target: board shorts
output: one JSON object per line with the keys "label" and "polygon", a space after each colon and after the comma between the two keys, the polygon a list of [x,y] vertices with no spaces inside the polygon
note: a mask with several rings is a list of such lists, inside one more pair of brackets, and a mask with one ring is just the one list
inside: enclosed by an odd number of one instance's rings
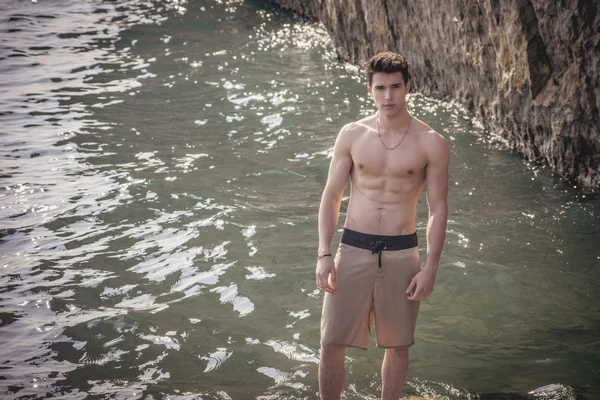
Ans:
{"label": "board shorts", "polygon": [[345,228],[334,260],[337,277],[336,289],[332,292],[325,292],[321,321],[321,345],[329,346],[355,347],[366,351],[373,326],[375,326],[377,346],[381,348],[407,348],[414,344],[414,334],[420,302],[408,300],[405,292],[414,276],[420,271],[420,259],[417,234],[389,236],[366,234],[350,230]]}

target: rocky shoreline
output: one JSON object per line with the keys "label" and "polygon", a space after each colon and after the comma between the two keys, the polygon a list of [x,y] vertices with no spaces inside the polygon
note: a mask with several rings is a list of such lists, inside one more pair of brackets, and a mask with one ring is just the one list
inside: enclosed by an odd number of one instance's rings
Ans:
{"label": "rocky shoreline", "polygon": [[546,164],[563,178],[585,187],[600,187],[600,5],[595,1],[583,0],[563,1],[541,0],[449,0],[444,2],[412,0],[395,1],[383,0],[270,0],[276,4],[323,23],[332,38],[340,58],[355,63],[363,62],[378,51],[389,50],[402,52],[411,63],[412,87],[422,93],[456,100],[468,108],[492,135],[498,135],[530,161]]}

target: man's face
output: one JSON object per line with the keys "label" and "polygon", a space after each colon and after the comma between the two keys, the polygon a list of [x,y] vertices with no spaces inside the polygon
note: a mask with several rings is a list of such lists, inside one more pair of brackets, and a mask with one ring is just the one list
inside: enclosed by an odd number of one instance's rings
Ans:
{"label": "man's face", "polygon": [[383,73],[379,72],[374,74],[370,85],[367,85],[369,93],[371,94],[377,108],[381,114],[389,117],[393,117],[402,111],[405,106],[406,96],[410,87],[410,81],[405,84],[402,73],[401,72],[389,73]]}

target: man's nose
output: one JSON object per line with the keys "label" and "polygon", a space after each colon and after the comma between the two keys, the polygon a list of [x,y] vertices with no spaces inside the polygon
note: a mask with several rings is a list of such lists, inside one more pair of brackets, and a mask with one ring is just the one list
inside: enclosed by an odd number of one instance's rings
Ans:
{"label": "man's nose", "polygon": [[385,96],[383,97],[387,100],[391,99],[392,95],[391,89],[386,89],[385,92]]}

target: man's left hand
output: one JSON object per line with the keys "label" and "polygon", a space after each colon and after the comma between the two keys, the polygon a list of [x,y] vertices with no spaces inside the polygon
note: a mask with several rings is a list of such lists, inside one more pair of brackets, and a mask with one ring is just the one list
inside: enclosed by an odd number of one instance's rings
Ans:
{"label": "man's left hand", "polygon": [[434,284],[436,275],[436,271],[432,268],[425,267],[413,277],[406,291],[407,298],[412,301],[419,301],[428,298],[431,293],[433,289]]}

